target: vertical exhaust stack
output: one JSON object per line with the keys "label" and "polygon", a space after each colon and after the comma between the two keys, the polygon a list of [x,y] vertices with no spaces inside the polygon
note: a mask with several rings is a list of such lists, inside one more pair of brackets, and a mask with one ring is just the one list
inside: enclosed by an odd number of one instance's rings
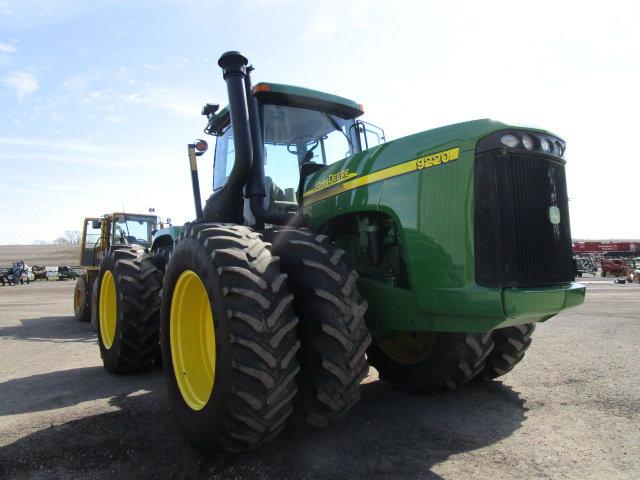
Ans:
{"label": "vertical exhaust stack", "polygon": [[231,122],[234,136],[235,158],[235,163],[226,185],[234,192],[242,192],[252,165],[253,157],[253,152],[249,119],[249,110],[245,84],[248,75],[247,70],[248,60],[237,51],[231,51],[223,54],[217,63],[223,69],[223,77],[227,85]]}
{"label": "vertical exhaust stack", "polygon": [[227,84],[228,97],[231,120],[231,126],[234,138],[235,162],[225,186],[210,196],[206,203],[204,210],[204,221],[209,222],[222,221],[243,224],[243,190],[251,170],[253,159],[253,152],[245,83],[247,75],[247,68],[248,60],[237,51],[224,52],[217,64],[223,69],[223,77]]}

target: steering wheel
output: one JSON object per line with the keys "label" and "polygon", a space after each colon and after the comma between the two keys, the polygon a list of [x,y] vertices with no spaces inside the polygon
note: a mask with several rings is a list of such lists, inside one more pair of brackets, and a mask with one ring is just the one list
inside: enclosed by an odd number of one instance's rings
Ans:
{"label": "steering wheel", "polygon": [[298,155],[297,142],[295,141],[300,140],[300,143],[309,144],[314,143],[310,148],[307,148],[307,152],[312,152],[319,144],[319,139],[311,137],[306,140],[307,137],[301,136],[296,137],[287,144],[287,150],[290,154]]}

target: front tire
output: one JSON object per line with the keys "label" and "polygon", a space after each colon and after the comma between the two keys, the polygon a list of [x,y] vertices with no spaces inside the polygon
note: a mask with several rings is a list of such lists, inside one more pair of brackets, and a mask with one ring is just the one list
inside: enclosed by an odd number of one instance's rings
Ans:
{"label": "front tire", "polygon": [[272,256],[259,234],[246,227],[234,225],[205,224],[186,227],[171,255],[165,273],[162,299],[161,322],[164,373],[173,412],[180,429],[195,448],[206,454],[237,454],[256,447],[276,436],[283,428],[293,409],[292,401],[297,392],[295,378],[299,370],[296,354],[299,347],[294,331],[298,322],[291,307],[293,297],[286,289],[286,275],[281,272],[278,259]]}
{"label": "front tire", "polygon": [[152,262],[151,255],[127,246],[120,246],[105,253],[97,280],[98,304],[97,312],[98,342],[105,369],[112,373],[130,373],[152,366],[158,350],[160,293],[161,281],[160,274]]}
{"label": "front tire", "polygon": [[415,392],[438,392],[456,388],[470,381],[483,370],[485,360],[493,348],[492,334],[428,332],[399,332],[394,335],[381,340],[376,344],[372,345],[368,352],[369,363],[379,371],[380,379],[391,383],[394,388]]}
{"label": "front tire", "polygon": [[495,345],[494,349],[487,358],[486,365],[483,371],[484,378],[493,379],[501,376],[512,370],[523,358],[532,341],[531,336],[535,329],[535,324],[532,323],[498,329],[493,331],[492,335]]}

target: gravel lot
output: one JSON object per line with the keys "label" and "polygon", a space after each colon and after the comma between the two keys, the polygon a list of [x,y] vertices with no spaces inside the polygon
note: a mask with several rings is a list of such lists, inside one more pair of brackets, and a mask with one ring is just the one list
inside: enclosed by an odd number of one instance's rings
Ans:
{"label": "gravel lot", "polygon": [[41,283],[12,287],[0,287],[0,479],[27,478],[483,478],[640,478],[640,285],[613,285],[612,280],[584,279],[589,287],[587,303],[537,327],[533,344],[522,364],[501,381],[479,383],[450,393],[431,396],[410,395],[391,390],[372,369],[363,386],[363,398],[345,421],[325,431],[285,437],[255,453],[229,460],[204,459],[186,444],[169,413],[161,371],[127,376],[110,376],[102,368],[95,337],[88,324],[77,323],[72,316],[72,282]]}

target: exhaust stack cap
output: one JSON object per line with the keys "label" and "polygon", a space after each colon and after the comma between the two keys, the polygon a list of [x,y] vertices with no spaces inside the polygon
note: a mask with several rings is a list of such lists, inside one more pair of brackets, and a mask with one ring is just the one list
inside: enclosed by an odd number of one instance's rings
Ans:
{"label": "exhaust stack cap", "polygon": [[218,61],[218,65],[223,69],[223,77],[225,80],[229,74],[241,74],[246,77],[246,68],[248,61],[246,57],[245,57],[237,51],[230,51],[223,53]]}

